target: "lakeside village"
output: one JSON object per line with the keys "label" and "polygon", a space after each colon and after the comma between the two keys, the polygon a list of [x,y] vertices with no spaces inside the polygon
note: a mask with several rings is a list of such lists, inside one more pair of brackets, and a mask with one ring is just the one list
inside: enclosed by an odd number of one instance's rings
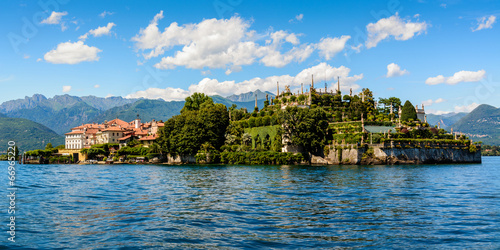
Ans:
{"label": "lakeside village", "polygon": [[164,122],[155,120],[143,123],[138,114],[135,120],[128,122],[116,119],[99,124],[95,123],[86,124],[73,128],[66,135],[65,144],[54,148],[49,144],[45,150],[26,151],[21,160],[25,163],[79,163],[83,164],[96,163],[108,164],[119,163],[160,163],[173,164],[192,163],[207,164],[211,163],[232,164],[410,164],[437,163],[481,163],[481,146],[459,133],[448,132],[438,126],[432,127],[427,123],[424,107],[413,106],[408,100],[402,105],[401,100],[395,97],[375,99],[370,89],[363,89],[358,95],[340,93],[340,79],[335,90],[328,90],[326,82],[324,88],[315,88],[313,79],[308,90],[304,91],[304,84],[295,94],[286,86],[282,92],[278,82],[276,98],[265,97],[264,108],[259,110],[255,96],[255,110],[248,112],[245,108],[239,109],[234,105],[228,108],[222,104],[214,103],[212,99],[204,94],[196,93],[187,98],[180,115],[175,116]]}

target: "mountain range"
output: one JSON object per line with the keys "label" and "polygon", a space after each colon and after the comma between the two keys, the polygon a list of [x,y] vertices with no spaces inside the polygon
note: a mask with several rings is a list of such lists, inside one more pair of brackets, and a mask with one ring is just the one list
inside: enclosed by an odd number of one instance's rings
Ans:
{"label": "mountain range", "polygon": [[[135,119],[138,114],[143,121],[160,120],[166,120],[175,115],[179,114],[184,105],[184,101],[171,101],[144,99],[128,99],[121,97],[111,97],[105,98],[93,96],[87,96],[79,97],[67,95],[60,95],[49,98],[39,94],[29,97],[5,102],[0,105],[0,119],[6,119],[0,122],[0,143],[12,139],[22,142],[25,151],[44,147],[43,143],[52,142],[55,146],[64,142],[63,134],[69,132],[71,128],[87,123],[94,122],[100,123],[117,118],[127,121]],[[245,93],[240,96],[234,95],[230,97],[235,101],[219,96],[211,96],[215,103],[221,103],[229,107],[235,105],[239,108],[245,108],[251,112],[255,106],[255,94],[257,94],[259,108],[263,108],[266,92],[258,91]],[[29,138],[36,139],[29,143]],[[35,136],[34,131],[40,136]]]}
{"label": "mountain range", "polygon": [[[9,128],[19,128],[18,124],[23,124],[21,130],[14,132],[19,136],[23,130],[29,138],[37,138],[29,131],[38,131],[45,135],[37,139],[45,142],[54,141],[54,145],[64,142],[63,134],[69,132],[71,128],[86,123],[95,122],[99,123],[117,118],[127,121],[135,119],[138,113],[142,121],[161,120],[166,120],[175,115],[179,114],[184,105],[184,101],[171,101],[144,99],[128,99],[121,97],[111,97],[105,98],[93,96],[87,96],[79,97],[67,95],[56,96],[49,98],[35,93],[32,97],[4,102],[0,106],[0,119],[6,119],[0,126],[0,130],[6,132],[0,134],[0,142],[16,137],[9,136]],[[500,109],[487,105],[481,105],[470,113],[452,113],[440,115],[427,114],[428,123],[434,126],[440,123],[441,127],[448,130],[452,127],[455,131],[466,133],[475,141],[482,140],[485,144],[500,145],[500,133],[498,129],[500,122]],[[257,95],[259,109],[263,107],[266,96],[274,97],[273,93],[258,91],[225,97],[217,96],[212,96],[213,102],[225,104],[228,108],[235,104],[239,108],[246,108],[250,113],[255,107],[255,95]],[[40,147],[41,143],[29,144],[26,139],[26,147]],[[31,121],[34,123],[27,123],[26,119]]]}
{"label": "mountain range", "polygon": [[482,104],[465,116],[451,126],[450,125],[450,129],[453,128],[454,132],[460,132],[464,133],[468,136],[475,141],[481,141],[487,145],[500,145],[500,109],[486,104]]}

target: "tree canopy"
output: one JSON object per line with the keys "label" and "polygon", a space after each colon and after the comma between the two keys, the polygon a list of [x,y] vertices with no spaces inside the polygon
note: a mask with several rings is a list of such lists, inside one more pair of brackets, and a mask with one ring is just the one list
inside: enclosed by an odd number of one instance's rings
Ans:
{"label": "tree canopy", "polygon": [[415,108],[411,102],[407,100],[404,105],[402,109],[401,121],[409,121],[410,119],[417,120],[417,114]]}
{"label": "tree canopy", "polygon": [[194,93],[194,94],[186,98],[185,97],[185,102],[184,106],[181,111],[181,113],[185,112],[186,111],[192,111],[199,110],[204,103],[210,104],[214,104],[212,98],[202,93]]}
{"label": "tree canopy", "polygon": [[287,107],[281,114],[284,125],[284,137],[288,139],[288,143],[301,147],[305,152],[314,154],[319,153],[325,144],[325,138],[328,122],[327,113],[321,108],[309,109],[299,108],[295,106]]}
{"label": "tree canopy", "polygon": [[159,133],[159,143],[163,152],[174,154],[187,155],[195,155],[200,149],[202,145],[207,143],[216,148],[220,148],[224,143],[226,130],[229,124],[229,113],[226,107],[222,104],[214,104],[211,98],[202,94],[196,93],[186,99],[186,103],[181,114],[173,117],[167,121]]}

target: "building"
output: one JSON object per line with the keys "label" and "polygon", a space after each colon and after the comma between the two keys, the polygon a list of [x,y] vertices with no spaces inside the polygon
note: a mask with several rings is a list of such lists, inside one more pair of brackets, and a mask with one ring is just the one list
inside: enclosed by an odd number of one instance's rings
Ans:
{"label": "building", "polygon": [[422,108],[420,110],[416,104],[415,108],[417,115],[417,119],[418,119],[422,122],[427,122],[426,116],[424,108],[424,104],[422,104]]}
{"label": "building", "polygon": [[120,147],[124,146],[130,141],[135,140],[139,140],[144,137],[149,138],[141,141],[144,145],[149,145],[153,143],[160,128],[164,126],[164,122],[153,120],[150,122],[142,123],[138,115],[137,118],[130,122],[126,122],[117,118],[116,119],[99,124],[95,123],[83,124],[80,126],[72,128],[71,131],[65,134],[65,149],[75,149],[90,148],[92,145],[108,143],[116,143],[120,145]]}

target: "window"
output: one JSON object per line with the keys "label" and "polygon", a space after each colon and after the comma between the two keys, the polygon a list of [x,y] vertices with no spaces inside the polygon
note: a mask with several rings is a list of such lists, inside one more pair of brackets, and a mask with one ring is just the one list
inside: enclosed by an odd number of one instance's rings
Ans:
{"label": "window", "polygon": [[112,133],[112,136],[114,136],[114,133]]}
{"label": "window", "polygon": [[115,140],[116,139],[112,139],[113,143]]}

